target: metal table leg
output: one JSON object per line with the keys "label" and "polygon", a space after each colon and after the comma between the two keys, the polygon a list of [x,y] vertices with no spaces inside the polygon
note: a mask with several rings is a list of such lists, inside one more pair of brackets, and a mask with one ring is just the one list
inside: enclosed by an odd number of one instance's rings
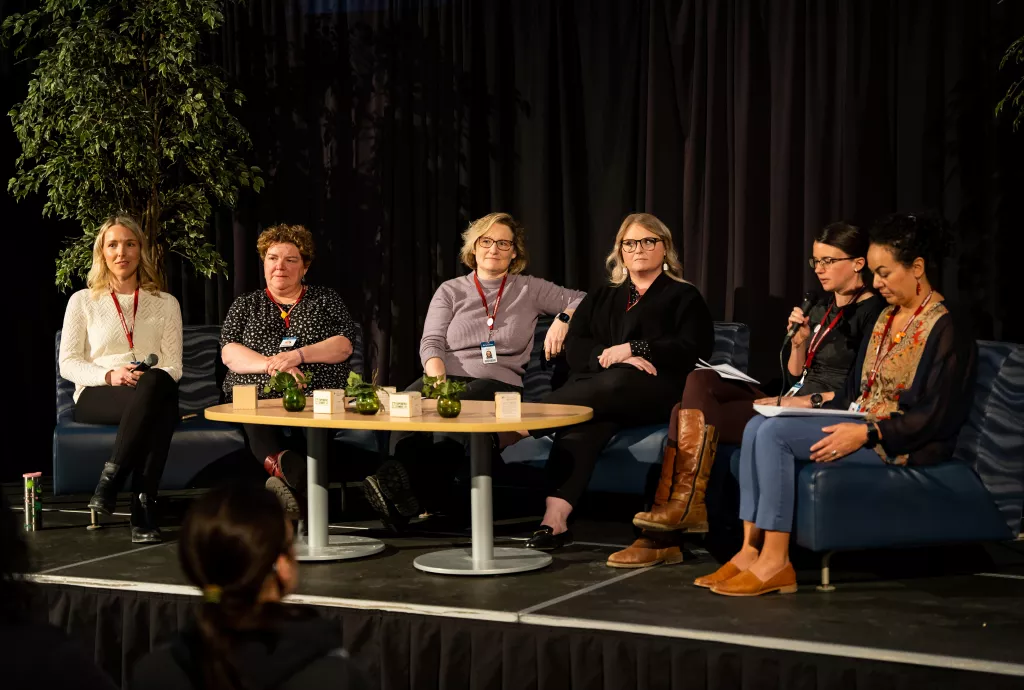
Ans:
{"label": "metal table leg", "polygon": [[330,429],[308,428],[307,433],[308,454],[307,459],[307,537],[305,543],[297,541],[295,545],[296,558],[300,561],[332,561],[365,557],[382,551],[385,545],[378,540],[358,536],[328,535],[328,499],[327,456]]}
{"label": "metal table leg", "polygon": [[539,569],[552,563],[552,556],[523,548],[493,547],[493,537],[491,457],[492,448],[489,434],[473,433],[470,440],[471,467],[472,483],[471,487],[472,545],[470,549],[464,548],[452,549],[425,554],[415,559],[414,564],[416,568],[426,572],[454,575],[492,575],[522,572]]}

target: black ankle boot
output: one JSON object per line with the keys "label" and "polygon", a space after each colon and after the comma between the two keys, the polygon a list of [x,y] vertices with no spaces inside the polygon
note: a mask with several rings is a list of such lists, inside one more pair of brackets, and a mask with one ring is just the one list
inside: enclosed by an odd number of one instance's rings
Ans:
{"label": "black ankle boot", "polygon": [[89,508],[105,515],[111,515],[115,507],[117,494],[123,483],[124,474],[120,465],[106,461],[93,495],[88,504]]}
{"label": "black ankle boot", "polygon": [[130,518],[132,539],[132,543],[162,543],[162,536],[158,526],[156,496],[148,496],[144,493],[133,493],[132,499],[131,520]]}

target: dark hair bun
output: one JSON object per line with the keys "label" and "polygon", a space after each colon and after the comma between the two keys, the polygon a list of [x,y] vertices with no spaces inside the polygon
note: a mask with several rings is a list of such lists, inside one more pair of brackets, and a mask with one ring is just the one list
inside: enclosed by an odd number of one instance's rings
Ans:
{"label": "dark hair bun", "polygon": [[919,257],[924,258],[927,268],[939,268],[943,260],[951,250],[951,234],[948,224],[941,215],[930,212],[922,213],[901,213],[891,214],[875,221],[869,230],[870,244],[882,245],[889,248],[900,263],[909,267]]}

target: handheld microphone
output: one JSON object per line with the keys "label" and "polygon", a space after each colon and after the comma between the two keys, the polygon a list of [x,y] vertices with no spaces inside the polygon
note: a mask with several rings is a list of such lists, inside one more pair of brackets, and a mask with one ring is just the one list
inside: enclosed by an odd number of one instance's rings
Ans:
{"label": "handheld microphone", "polygon": [[[815,293],[810,291],[805,293],[803,301],[800,306],[801,310],[806,316],[815,301]],[[785,341],[787,342],[793,338],[800,327],[798,324],[791,324],[790,328],[787,331]]]}
{"label": "handheld microphone", "polygon": [[145,359],[145,360],[134,367],[134,371],[139,372],[143,372],[151,368],[156,366],[159,361],[159,356],[151,352]]}

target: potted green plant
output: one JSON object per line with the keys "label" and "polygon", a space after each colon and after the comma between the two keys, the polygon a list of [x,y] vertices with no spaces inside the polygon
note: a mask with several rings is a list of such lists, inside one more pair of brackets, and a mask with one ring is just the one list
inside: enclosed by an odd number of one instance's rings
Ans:
{"label": "potted green plant", "polygon": [[437,400],[437,411],[440,416],[448,418],[457,417],[461,412],[462,407],[460,397],[466,390],[465,383],[455,380],[450,380],[444,377],[436,377],[424,376],[422,393],[425,398],[433,398]]}
{"label": "potted green plant", "polygon": [[301,385],[308,384],[308,377],[302,374],[295,376],[287,372],[279,371],[271,377],[264,389],[264,393],[275,391],[282,393],[282,400],[284,409],[291,412],[300,412],[306,407],[306,398]]}
{"label": "potted green plant", "polygon": [[355,372],[350,372],[347,380],[346,395],[356,398],[355,408],[358,413],[366,415],[376,414],[380,408],[380,400],[377,391],[381,388],[376,383],[376,370],[371,381],[367,382],[362,379],[361,375]]}

